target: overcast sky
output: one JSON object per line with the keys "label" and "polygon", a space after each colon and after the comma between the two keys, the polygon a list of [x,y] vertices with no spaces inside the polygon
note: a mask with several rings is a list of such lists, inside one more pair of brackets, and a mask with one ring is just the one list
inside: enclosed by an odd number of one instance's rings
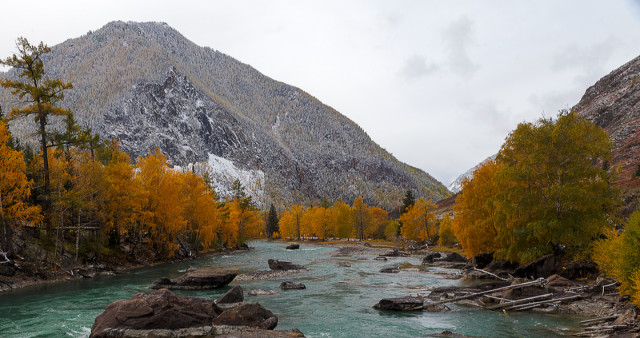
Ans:
{"label": "overcast sky", "polygon": [[15,1],[2,4],[0,23],[0,58],[15,53],[15,39],[22,35],[33,43],[42,41],[51,46],[100,28],[111,20],[166,22],[196,44],[213,48],[251,65],[271,78],[299,87],[356,122],[379,144],[402,161],[425,170],[446,185],[468,169],[498,151],[508,133],[522,121],[533,121],[542,116],[555,116],[557,111],[575,105],[586,89],[607,73],[640,55],[640,0],[577,1],[409,1],[397,0],[363,1],[349,0],[327,1],[276,0],[254,1],[31,1],[27,3]]}

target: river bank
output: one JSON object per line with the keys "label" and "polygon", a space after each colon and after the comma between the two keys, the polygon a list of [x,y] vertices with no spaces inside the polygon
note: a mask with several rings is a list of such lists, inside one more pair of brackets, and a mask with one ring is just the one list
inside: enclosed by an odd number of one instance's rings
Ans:
{"label": "river bank", "polygon": [[[144,262],[135,262],[124,260],[120,260],[117,265],[113,264],[82,265],[61,271],[34,271],[29,268],[20,268],[14,269],[13,273],[9,275],[0,274],[0,293],[12,290],[41,285],[67,282],[77,280],[82,280],[102,276],[114,276],[127,273],[138,269],[173,263],[182,262],[199,259],[204,259],[219,255],[224,255],[239,251],[243,252],[249,249],[240,249],[234,250],[226,249],[218,251],[203,253],[197,256],[175,258],[163,260]],[[13,261],[16,265],[21,266],[22,261]]]}

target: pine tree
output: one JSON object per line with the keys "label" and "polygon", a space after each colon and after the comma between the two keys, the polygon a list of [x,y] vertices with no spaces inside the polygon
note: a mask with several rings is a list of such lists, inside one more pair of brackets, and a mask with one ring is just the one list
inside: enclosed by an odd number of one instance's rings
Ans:
{"label": "pine tree", "polygon": [[277,212],[273,203],[271,203],[270,208],[268,214],[266,229],[266,231],[268,238],[272,238],[274,233],[280,232],[279,231],[278,223],[279,221],[277,213]]}
{"label": "pine tree", "polygon": [[23,37],[17,39],[17,46],[19,54],[0,61],[1,65],[12,67],[19,72],[19,77],[25,81],[14,81],[7,78],[0,80],[1,86],[9,90],[21,100],[24,100],[30,104],[20,108],[12,108],[10,115],[11,119],[22,116],[35,115],[35,121],[38,126],[38,132],[42,154],[44,190],[43,196],[44,200],[43,206],[46,226],[49,230],[51,223],[51,197],[48,155],[49,138],[47,132],[47,127],[52,116],[66,116],[70,111],[54,106],[64,98],[63,91],[72,88],[72,83],[65,83],[59,79],[51,79],[45,76],[44,66],[42,56],[51,50],[41,42],[38,46],[32,45]]}

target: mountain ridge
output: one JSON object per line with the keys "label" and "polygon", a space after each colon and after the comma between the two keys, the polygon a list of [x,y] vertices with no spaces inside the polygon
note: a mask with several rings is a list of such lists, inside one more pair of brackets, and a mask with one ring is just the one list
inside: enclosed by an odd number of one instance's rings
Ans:
{"label": "mountain ridge", "polygon": [[[52,47],[52,52],[44,58],[48,76],[73,82],[75,89],[66,94],[62,106],[71,108],[82,125],[90,127],[106,138],[119,138],[124,150],[135,156],[143,155],[157,145],[175,165],[205,167],[211,163],[230,172],[249,172],[248,176],[264,178],[245,181],[259,202],[314,203],[324,198],[351,201],[360,194],[367,202],[389,208],[396,207],[407,189],[415,190],[418,195],[437,200],[450,194],[442,184],[426,173],[399,161],[372,140],[357,124],[302,90],[265,76],[254,68],[208,47],[199,47],[165,23],[139,23],[118,21],[109,23],[101,29]],[[31,132],[28,122],[12,123],[12,131],[19,137],[26,138]],[[229,178],[217,177],[219,185],[230,185]],[[5,92],[2,101],[3,107],[9,101]]]}

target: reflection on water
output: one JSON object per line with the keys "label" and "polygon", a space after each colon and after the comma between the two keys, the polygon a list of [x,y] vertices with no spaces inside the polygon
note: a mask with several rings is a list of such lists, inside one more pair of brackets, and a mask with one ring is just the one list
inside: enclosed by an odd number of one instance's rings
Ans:
{"label": "reflection on water", "polygon": [[[376,311],[372,307],[380,298],[413,295],[429,288],[457,284],[461,282],[447,279],[440,275],[417,271],[384,274],[377,272],[385,265],[403,262],[419,265],[420,259],[411,257],[391,258],[389,262],[352,259],[348,257],[332,258],[331,253],[335,248],[302,244],[300,250],[285,250],[285,244],[259,241],[250,244],[256,250],[140,269],[123,275],[32,287],[0,294],[0,337],[43,337],[58,336],[87,337],[95,318],[110,303],[119,299],[127,299],[138,292],[150,292],[147,286],[158,277],[177,277],[190,266],[198,268],[211,267],[231,269],[242,273],[268,269],[267,259],[287,260],[307,266],[309,270],[284,278],[306,284],[307,290],[282,290],[280,295],[256,297],[247,296],[246,291],[252,289],[276,290],[282,280],[256,281],[235,281],[227,288],[216,290],[190,291],[176,291],[177,294],[216,299],[234,285],[241,285],[245,291],[246,302],[259,302],[280,317],[278,329],[298,328],[309,337],[415,337],[446,330],[474,336],[534,337],[559,335],[577,327],[577,318],[526,313],[506,314],[453,305],[450,312],[431,313],[425,312],[399,313]],[[339,267],[337,262],[349,262],[352,267]]]}

